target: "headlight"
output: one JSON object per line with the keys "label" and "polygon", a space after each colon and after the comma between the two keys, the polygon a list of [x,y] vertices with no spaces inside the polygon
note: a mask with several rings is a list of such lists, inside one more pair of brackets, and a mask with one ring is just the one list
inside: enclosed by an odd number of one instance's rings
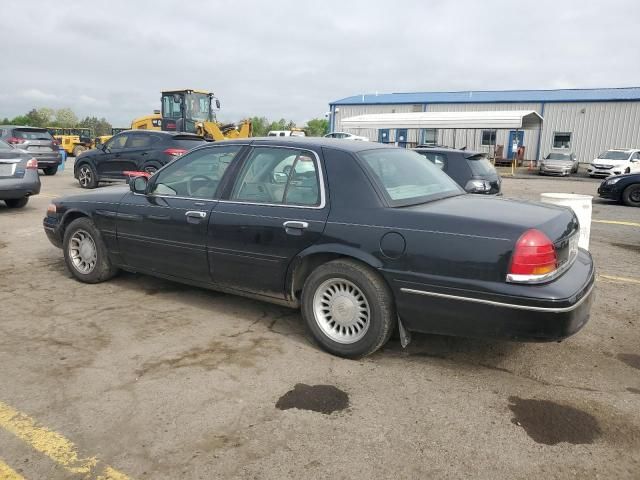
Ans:
{"label": "headlight", "polygon": [[612,185],[616,183],[622,179],[619,177],[615,177],[617,178],[612,178],[607,180],[605,183],[608,185]]}

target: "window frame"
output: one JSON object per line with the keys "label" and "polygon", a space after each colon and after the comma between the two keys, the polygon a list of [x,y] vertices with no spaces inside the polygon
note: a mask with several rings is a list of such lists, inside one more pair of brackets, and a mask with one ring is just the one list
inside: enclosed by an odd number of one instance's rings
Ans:
{"label": "window frame", "polygon": [[[497,129],[483,129],[481,133],[481,146],[488,147],[494,147],[496,146],[497,138]],[[484,140],[485,133],[489,133],[490,137],[489,138],[489,143],[485,143]],[[493,137],[493,142],[491,142],[491,133]]]}
{"label": "window frame", "polygon": [[[233,171],[233,176],[225,186],[225,190],[219,202],[224,203],[261,206],[320,210],[325,208],[327,203],[326,199],[324,174],[320,157],[317,152],[308,148],[277,145],[267,145],[262,144],[258,145],[250,145],[250,147],[239,163],[239,167]],[[246,163],[250,159],[253,151],[258,148],[274,148],[310,153],[315,163],[319,185],[320,203],[317,205],[300,205],[281,203],[253,202],[238,200],[232,200],[231,195]]]}
{"label": "window frame", "polygon": [[[552,142],[552,149],[557,150],[571,150],[572,136],[572,132],[553,131]],[[559,135],[568,136],[568,142],[567,146],[556,146],[556,136],[558,136]]]}

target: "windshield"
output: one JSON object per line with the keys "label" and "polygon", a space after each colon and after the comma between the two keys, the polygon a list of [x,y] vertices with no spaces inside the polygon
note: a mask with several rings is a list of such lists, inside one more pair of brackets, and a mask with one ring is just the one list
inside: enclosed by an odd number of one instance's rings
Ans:
{"label": "windshield", "polygon": [[481,176],[496,176],[497,173],[494,167],[488,159],[483,155],[476,155],[469,157],[467,157],[468,163],[474,175]]}
{"label": "windshield", "polygon": [[546,159],[549,160],[570,160],[570,156],[568,154],[556,153],[551,153],[547,155]]}
{"label": "windshield", "polygon": [[186,106],[187,118],[197,121],[205,121],[209,120],[211,108],[210,105],[211,100],[208,94],[191,93],[186,96]]}
{"label": "windshield", "polygon": [[13,137],[29,140],[52,140],[52,136],[47,130],[41,129],[15,129],[13,133]]}
{"label": "windshield", "polygon": [[428,201],[464,193],[454,181],[430,162],[425,162],[423,157],[415,152],[402,149],[376,149],[362,152],[358,154],[365,165],[385,194],[391,206],[403,206],[427,202]]}
{"label": "windshield", "polygon": [[624,151],[623,151],[610,150],[600,154],[598,158],[600,159],[619,160],[627,160],[629,156],[629,153]]}

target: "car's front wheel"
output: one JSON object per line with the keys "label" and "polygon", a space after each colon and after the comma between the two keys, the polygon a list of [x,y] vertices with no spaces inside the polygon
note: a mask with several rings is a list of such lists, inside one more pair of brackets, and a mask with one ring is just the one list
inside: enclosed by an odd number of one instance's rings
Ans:
{"label": "car's front wheel", "polygon": [[626,187],[622,194],[622,200],[625,205],[636,207],[640,207],[640,184],[633,184]]}
{"label": "car's front wheel", "polygon": [[75,278],[85,283],[98,283],[109,279],[117,273],[118,269],[113,265],[108,256],[108,252],[100,233],[89,218],[84,217],[73,220],[64,232],[63,249],[65,262],[69,270]]}
{"label": "car's front wheel", "polygon": [[335,355],[348,358],[359,358],[373,353],[388,341],[396,323],[395,310],[392,293],[386,283],[376,272],[356,261],[340,259],[326,263],[312,272],[305,282],[302,294],[302,313],[307,327],[314,340],[324,349]]}
{"label": "car's front wheel", "polygon": [[23,198],[15,199],[6,199],[5,202],[8,208],[22,208],[26,206],[28,202],[29,198],[30,197],[21,197]]}
{"label": "car's front wheel", "polygon": [[97,187],[97,180],[95,172],[93,168],[88,164],[84,163],[79,167],[78,172],[78,181],[81,188],[91,189]]}

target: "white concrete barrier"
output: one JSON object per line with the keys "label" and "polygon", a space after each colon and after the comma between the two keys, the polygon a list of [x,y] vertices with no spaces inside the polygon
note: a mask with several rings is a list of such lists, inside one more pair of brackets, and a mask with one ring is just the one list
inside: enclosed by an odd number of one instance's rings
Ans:
{"label": "white concrete barrier", "polygon": [[588,250],[589,245],[592,210],[592,196],[588,195],[561,193],[541,193],[541,202],[546,203],[570,207],[576,213],[580,226],[579,247]]}

